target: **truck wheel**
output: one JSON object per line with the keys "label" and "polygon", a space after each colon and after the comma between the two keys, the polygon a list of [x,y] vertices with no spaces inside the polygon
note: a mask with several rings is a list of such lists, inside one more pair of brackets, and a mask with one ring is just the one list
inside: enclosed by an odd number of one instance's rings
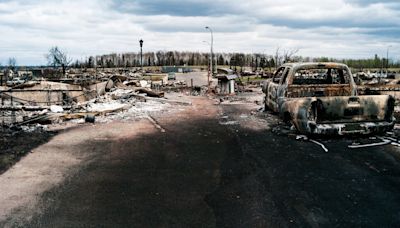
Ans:
{"label": "truck wheel", "polygon": [[271,111],[271,110],[268,105],[266,101],[266,96],[264,96],[263,100],[264,108],[264,112]]}
{"label": "truck wheel", "polygon": [[291,116],[289,112],[285,112],[283,116],[283,120],[285,124],[290,125],[292,125],[292,120]]}
{"label": "truck wheel", "polygon": [[264,104],[264,110],[265,112],[270,111],[271,111],[271,110],[267,104],[265,102]]}

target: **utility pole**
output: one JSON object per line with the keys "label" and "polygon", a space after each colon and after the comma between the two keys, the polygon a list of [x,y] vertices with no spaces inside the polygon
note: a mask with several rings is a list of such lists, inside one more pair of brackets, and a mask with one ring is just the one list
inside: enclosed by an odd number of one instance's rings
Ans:
{"label": "utility pole", "polygon": [[[210,54],[210,61],[208,61],[208,76],[207,74],[208,78],[207,76],[208,90],[209,88],[210,82],[211,66],[212,66],[211,63],[212,65],[211,56],[211,52]],[[205,43],[209,45],[212,45],[207,41],[202,41]]]}
{"label": "utility pole", "polygon": [[211,48],[210,53],[210,62],[211,72],[212,76],[214,74],[213,65],[213,30],[208,26],[205,27],[205,28],[210,31],[211,37],[211,45],[210,45],[211,47],[210,50]]}
{"label": "utility pole", "polygon": [[387,52],[386,65],[386,78],[388,75],[389,61],[389,49],[391,46],[390,44],[387,48]]}

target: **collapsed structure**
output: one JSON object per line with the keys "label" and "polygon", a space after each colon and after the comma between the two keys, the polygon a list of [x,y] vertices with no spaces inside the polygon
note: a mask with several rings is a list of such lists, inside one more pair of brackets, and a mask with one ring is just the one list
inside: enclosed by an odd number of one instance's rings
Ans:
{"label": "collapsed structure", "polygon": [[[176,75],[172,78],[168,74],[159,72],[143,74],[131,68],[114,68],[112,69],[69,69],[66,75],[55,76],[46,69],[31,72],[25,70],[15,73],[11,71],[0,74],[1,83],[0,88],[0,123],[4,126],[22,126],[28,124],[39,123],[44,124],[74,119],[79,119],[93,122],[95,116],[131,109],[138,102],[150,100],[157,102],[174,102],[163,98],[165,91],[187,91],[193,95],[198,95],[211,90],[220,96],[233,95],[239,92],[248,92],[253,90],[243,85],[257,83],[253,86],[258,86],[260,81],[250,82],[247,76],[247,83],[238,75],[230,69],[219,68],[216,77],[218,84],[214,87],[193,85],[193,79],[188,86],[185,81],[176,81]],[[397,104],[400,98],[400,92],[399,79],[389,80],[366,80],[365,76],[355,75],[355,81],[349,69],[344,64],[326,63],[304,63],[298,64],[288,63],[279,68],[263,89],[266,94],[266,107],[280,113],[284,120],[292,121],[300,132],[308,132],[321,133],[332,130],[328,128],[329,121],[333,119],[338,123],[332,129],[343,134],[349,131],[354,132],[363,132],[366,125],[351,130],[343,125],[346,121],[357,122],[364,120],[370,123],[367,128],[373,129],[375,125],[384,119],[388,122],[387,128],[393,127],[394,121],[387,116],[392,116],[394,107],[396,116],[399,110]],[[346,102],[342,101],[343,96],[350,97]],[[324,111],[317,108],[318,104],[322,104]],[[369,95],[369,99],[363,99],[361,95]],[[314,118],[315,125],[308,123]],[[386,129],[381,126],[376,126],[382,130]],[[376,107],[376,109],[364,108],[366,107]],[[317,127],[325,126],[324,130]],[[46,76],[44,80],[40,75]],[[243,74],[248,75],[245,70]]]}
{"label": "collapsed structure", "polygon": [[186,87],[186,83],[179,81],[168,81],[166,75],[143,75],[135,72],[127,71],[117,72],[99,72],[73,73],[64,78],[50,79],[36,79],[13,84],[0,86],[0,110],[1,114],[0,123],[4,126],[20,126],[28,124],[37,123],[45,124],[57,121],[62,121],[80,118],[90,122],[94,122],[94,116],[130,109],[136,101],[141,102],[149,100],[153,97],[152,101],[163,102],[174,102],[169,100],[163,99],[164,93],[161,88],[171,88]]}

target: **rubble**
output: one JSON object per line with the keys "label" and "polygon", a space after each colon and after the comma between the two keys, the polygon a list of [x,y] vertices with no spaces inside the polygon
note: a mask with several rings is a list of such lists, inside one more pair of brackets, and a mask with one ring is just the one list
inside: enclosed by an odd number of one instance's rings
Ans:
{"label": "rubble", "polygon": [[72,74],[67,78],[55,80],[36,80],[28,81],[10,86],[0,86],[0,107],[1,117],[0,121],[3,127],[20,127],[21,130],[30,131],[37,125],[44,126],[55,123],[60,123],[66,121],[72,121],[76,123],[84,123],[105,122],[116,119],[122,120],[136,118],[148,118],[150,113],[158,112],[169,109],[173,105],[191,105],[191,102],[169,99],[165,98],[165,94],[163,90],[167,90],[173,87],[186,86],[186,82],[182,81],[170,81],[164,79],[162,75],[156,75],[161,81],[148,80],[144,75],[130,72],[124,75],[118,74],[109,75],[107,72],[101,72],[94,76],[87,73],[80,74],[78,73]]}
{"label": "rubble", "polygon": [[56,105],[51,105],[50,107],[50,111],[54,113],[62,113],[64,110],[62,106]]}
{"label": "rubble", "polygon": [[[176,105],[181,106],[192,105],[190,101],[186,101],[180,96],[170,97],[171,92],[177,92],[183,95],[189,95],[193,96],[206,95],[215,100],[215,105],[232,105],[250,102],[262,107],[263,93],[258,82],[244,84],[240,87],[236,84],[234,89],[230,88],[230,94],[210,95],[208,91],[220,92],[221,88],[193,85],[193,79],[188,83],[182,80],[168,80],[168,74],[159,74],[145,75],[139,72],[133,72],[127,69],[109,69],[98,71],[91,69],[82,70],[73,68],[64,78],[52,79],[37,79],[0,87],[0,121],[2,125],[8,128],[14,127],[24,131],[29,131],[35,128],[47,129],[48,124],[59,124],[64,122],[81,123],[107,122],[113,120],[130,120],[138,118],[147,118],[157,112],[169,112],[174,110]],[[362,81],[358,87],[357,94],[389,94],[398,99],[399,86],[397,80],[380,80],[372,78],[368,81]],[[239,125],[248,119],[254,119],[255,111],[250,113],[241,115],[237,120],[223,119],[219,121],[219,125]],[[282,133],[296,135],[293,124],[291,129],[287,129],[283,126],[275,126],[272,130]],[[270,119],[269,115],[265,115],[265,122],[259,124],[269,125]],[[397,105],[394,112],[399,111]],[[398,143],[391,140],[392,145]]]}

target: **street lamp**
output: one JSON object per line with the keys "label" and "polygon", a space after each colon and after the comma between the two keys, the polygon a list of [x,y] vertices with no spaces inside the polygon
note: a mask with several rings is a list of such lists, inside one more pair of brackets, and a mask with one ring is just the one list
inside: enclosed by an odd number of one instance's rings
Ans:
{"label": "street lamp", "polygon": [[210,69],[212,75],[214,73],[213,68],[213,33],[212,29],[208,26],[206,26],[205,29],[209,30],[211,34],[211,43],[210,47],[211,45],[210,52]]}
{"label": "street lamp", "polygon": [[393,46],[389,45],[387,48],[387,52],[386,65],[386,78],[388,76],[388,72],[389,62],[389,48]]}
{"label": "street lamp", "polygon": [[141,38],[139,42],[140,44],[140,55],[141,69],[142,74],[143,72],[143,62],[142,53],[143,41]]}
{"label": "street lamp", "polygon": [[[212,66],[211,56],[210,55],[210,60],[208,66],[209,64],[208,68],[207,81],[208,89],[209,91],[210,81],[210,77]],[[202,41],[202,42],[207,44],[211,46],[211,44],[207,41]]]}

